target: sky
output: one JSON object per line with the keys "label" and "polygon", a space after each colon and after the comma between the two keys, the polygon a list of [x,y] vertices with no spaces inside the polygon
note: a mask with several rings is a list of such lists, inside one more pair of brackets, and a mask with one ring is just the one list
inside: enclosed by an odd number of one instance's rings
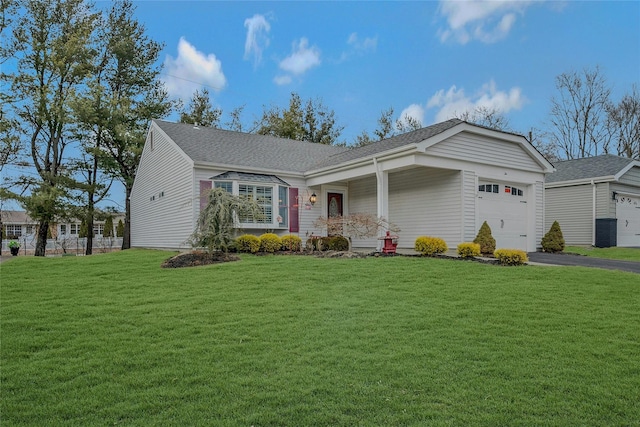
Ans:
{"label": "sky", "polygon": [[223,109],[223,123],[231,110],[244,105],[243,121],[249,125],[271,106],[287,107],[292,92],[298,93],[303,100],[319,98],[327,108],[334,111],[339,125],[345,127],[339,140],[351,144],[363,130],[373,134],[382,111],[393,107],[395,119],[409,115],[420,120],[425,126],[442,121],[479,106],[497,109],[505,115],[515,131],[525,134],[532,128],[542,128],[548,117],[551,97],[557,94],[554,78],[562,73],[599,67],[612,87],[615,101],[640,82],[640,1],[420,1],[398,2],[349,1],[299,2],[137,1],[136,17],[146,26],[149,36],[166,44],[161,56],[164,67],[162,76],[171,96],[188,101],[196,89],[208,88],[214,106]]}
{"label": "sky", "polygon": [[[338,142],[352,143],[363,130],[372,135],[382,111],[394,108],[394,120],[409,115],[427,126],[481,106],[496,109],[504,114],[513,130],[526,135],[533,128],[546,128],[552,96],[557,96],[555,78],[560,74],[599,67],[612,89],[612,100],[617,101],[636,84],[640,85],[640,1],[323,1],[168,1],[135,0],[137,19],[144,24],[149,37],[165,44],[159,60],[164,66],[161,76],[171,96],[187,104],[195,90],[209,89],[213,106],[223,110],[223,124],[233,109],[244,106],[242,121],[249,127],[267,107],[287,108],[292,91],[298,93],[303,100],[318,100],[335,113],[337,124],[345,127]],[[105,205],[124,207],[124,192],[117,185]],[[178,121],[177,113],[165,119]],[[108,6],[108,2],[100,0],[98,6]]]}

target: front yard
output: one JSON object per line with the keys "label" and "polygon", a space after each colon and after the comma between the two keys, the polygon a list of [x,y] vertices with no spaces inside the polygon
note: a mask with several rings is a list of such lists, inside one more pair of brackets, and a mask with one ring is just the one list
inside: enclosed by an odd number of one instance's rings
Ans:
{"label": "front yard", "polygon": [[640,411],[640,275],[586,268],[538,267],[501,267],[470,262],[411,257],[332,259],[296,256],[242,256],[241,261],[186,269],[160,269],[161,262],[172,254],[158,251],[131,250],[104,255],[48,259],[19,257],[1,265],[1,425],[214,425],[218,426],[393,425],[638,425]]}

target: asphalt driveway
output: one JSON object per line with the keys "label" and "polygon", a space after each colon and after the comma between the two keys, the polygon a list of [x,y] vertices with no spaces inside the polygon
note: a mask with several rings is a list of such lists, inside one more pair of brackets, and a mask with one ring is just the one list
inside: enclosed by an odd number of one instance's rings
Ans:
{"label": "asphalt driveway", "polygon": [[640,274],[640,262],[630,261],[614,260],[571,254],[559,253],[557,254],[541,252],[533,252],[528,254],[529,261],[533,263],[556,265],[593,267],[614,270],[626,271]]}

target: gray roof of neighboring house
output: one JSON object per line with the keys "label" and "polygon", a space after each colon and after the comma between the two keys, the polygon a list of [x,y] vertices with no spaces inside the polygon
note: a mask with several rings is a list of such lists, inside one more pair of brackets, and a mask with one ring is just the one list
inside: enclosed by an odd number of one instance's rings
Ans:
{"label": "gray roof of neighboring house", "polygon": [[444,122],[439,123],[373,143],[365,146],[353,148],[349,150],[337,153],[315,164],[312,169],[319,169],[362,158],[366,158],[382,152],[412,144],[416,144],[443,132],[455,126],[464,122],[458,119],[451,119]]}
{"label": "gray roof of neighboring house", "polygon": [[620,157],[608,154],[597,156],[563,161],[554,163],[557,172],[547,175],[546,182],[549,183],[569,181],[609,176],[615,175],[634,161],[633,159]]}
{"label": "gray roof of neighboring house", "polygon": [[158,120],[153,120],[194,162],[202,162],[233,166],[233,165],[277,171],[304,172],[320,160],[337,153],[350,150],[347,148],[292,140],[265,135],[251,134],[219,129],[204,127],[196,127],[192,124],[174,123]]}

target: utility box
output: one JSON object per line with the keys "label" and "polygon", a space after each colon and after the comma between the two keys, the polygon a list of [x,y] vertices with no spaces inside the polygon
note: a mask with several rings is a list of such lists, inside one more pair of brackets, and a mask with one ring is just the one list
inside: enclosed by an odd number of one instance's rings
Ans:
{"label": "utility box", "polygon": [[596,219],[595,235],[595,246],[602,248],[613,247],[617,246],[617,218],[603,218],[601,219]]}

